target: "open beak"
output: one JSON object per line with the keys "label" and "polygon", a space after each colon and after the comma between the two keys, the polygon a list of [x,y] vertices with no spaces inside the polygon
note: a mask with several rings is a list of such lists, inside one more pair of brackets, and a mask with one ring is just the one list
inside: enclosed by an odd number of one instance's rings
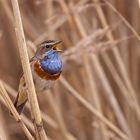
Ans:
{"label": "open beak", "polygon": [[57,42],[53,45],[52,49],[57,52],[62,52],[64,51],[59,48],[60,45],[59,44],[63,42],[61,41],[55,41]]}

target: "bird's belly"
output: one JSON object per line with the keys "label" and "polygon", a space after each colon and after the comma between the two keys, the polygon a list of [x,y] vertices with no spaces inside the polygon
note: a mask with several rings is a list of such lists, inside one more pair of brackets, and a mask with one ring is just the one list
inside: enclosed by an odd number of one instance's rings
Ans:
{"label": "bird's belly", "polygon": [[36,92],[41,92],[51,88],[53,86],[54,82],[55,81],[49,80],[45,81],[47,80],[37,80],[36,78],[35,85]]}
{"label": "bird's belly", "polygon": [[41,92],[50,88],[54,85],[55,80],[48,80],[40,78],[34,71],[33,74],[33,78],[35,86],[36,92],[38,92],[36,93]]}

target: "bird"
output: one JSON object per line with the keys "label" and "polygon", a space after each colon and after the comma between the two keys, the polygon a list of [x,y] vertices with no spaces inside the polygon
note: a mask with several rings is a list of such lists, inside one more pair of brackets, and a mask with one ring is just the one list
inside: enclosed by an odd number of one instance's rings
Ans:
{"label": "bird", "polygon": [[[51,40],[47,40],[47,41],[42,42],[39,46],[34,56],[30,59],[30,63],[32,74],[36,92],[39,93],[43,91],[52,88],[56,80],[60,77],[62,70],[62,61],[59,52],[63,52],[62,51],[59,47],[62,41]],[[18,113],[20,114],[23,112],[24,108],[25,105],[28,99],[27,94],[27,88],[24,76],[24,74],[22,74],[19,84],[18,93],[14,103],[14,105]]]}

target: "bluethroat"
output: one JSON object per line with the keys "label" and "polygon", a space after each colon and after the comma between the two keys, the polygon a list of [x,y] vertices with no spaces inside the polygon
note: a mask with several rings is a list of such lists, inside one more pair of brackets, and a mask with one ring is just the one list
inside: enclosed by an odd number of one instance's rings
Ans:
{"label": "bluethroat", "polygon": [[[62,50],[59,49],[59,44],[60,46],[61,41],[49,40],[40,44],[34,56],[30,61],[31,68],[35,87],[37,93],[41,92],[52,87],[54,83],[59,77],[61,73],[62,67],[62,62],[60,57],[59,54]],[[27,89],[24,77],[24,74],[23,74],[20,80],[18,94],[17,96],[14,104],[19,114],[21,114],[26,103],[28,99],[27,96]]]}

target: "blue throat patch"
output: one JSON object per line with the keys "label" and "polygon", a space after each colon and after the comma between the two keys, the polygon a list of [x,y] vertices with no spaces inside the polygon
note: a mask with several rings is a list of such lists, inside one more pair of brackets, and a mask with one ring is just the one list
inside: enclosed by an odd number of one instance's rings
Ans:
{"label": "blue throat patch", "polygon": [[62,62],[57,52],[56,52],[52,50],[48,50],[50,51],[46,52],[46,57],[45,55],[44,59],[40,60],[40,64],[42,69],[47,73],[52,75],[55,74],[59,73],[61,70],[62,66]]}

